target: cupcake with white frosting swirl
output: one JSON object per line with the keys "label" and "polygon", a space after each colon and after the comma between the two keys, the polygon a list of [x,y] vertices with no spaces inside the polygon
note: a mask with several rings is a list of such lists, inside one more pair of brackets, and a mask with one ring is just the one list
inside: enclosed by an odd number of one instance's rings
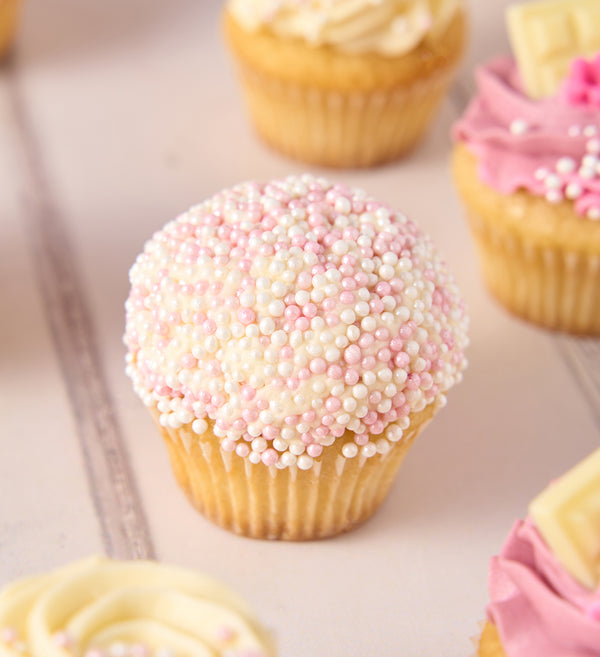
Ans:
{"label": "cupcake with white frosting swirl", "polygon": [[150,239],[130,272],[131,292],[126,304],[127,371],[136,391],[152,413],[164,437],[178,481],[196,507],[217,524],[239,533],[260,538],[313,539],[345,531],[369,518],[384,500],[399,465],[415,437],[445,401],[445,393],[463,377],[468,320],[456,283],[431,242],[408,218],[360,191],[305,175],[262,184],[246,183],[220,193],[176,218]]}
{"label": "cupcake with white frosting swirl", "polygon": [[98,557],[74,563],[52,572],[16,581],[0,591],[0,656],[8,657],[275,657],[272,640],[239,597],[220,583],[194,571],[147,561],[113,561]]}
{"label": "cupcake with white frosting swirl", "polygon": [[424,133],[449,84],[462,53],[465,40],[465,14],[462,0],[229,0],[225,13],[225,28],[227,39],[235,58],[248,105],[257,130],[270,145],[292,157],[316,164],[340,167],[369,166],[397,158],[413,147]]}

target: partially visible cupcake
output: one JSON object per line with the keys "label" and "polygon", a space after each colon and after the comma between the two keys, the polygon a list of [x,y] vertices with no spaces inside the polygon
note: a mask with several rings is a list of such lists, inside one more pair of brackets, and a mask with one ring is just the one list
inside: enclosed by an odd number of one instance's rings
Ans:
{"label": "partially visible cupcake", "polygon": [[248,107],[257,130],[267,143],[289,156],[314,164],[338,167],[364,167],[395,159],[408,151],[419,141],[429,124],[451,81],[464,49],[466,28],[465,12],[462,0],[379,0],[316,0],[309,2],[290,0],[229,0],[225,12],[226,37],[235,58]]}
{"label": "partially visible cupcake", "polygon": [[126,307],[127,374],[161,430],[177,480],[195,506],[214,522],[239,534],[262,538],[315,539],[346,531],[368,519],[381,504],[411,443],[444,403],[447,391],[463,377],[468,319],[455,282],[431,241],[406,217],[360,191],[304,175],[263,184],[246,183],[220,193],[178,217],[153,236],[130,271],[131,291]]}
{"label": "partially visible cupcake", "polygon": [[275,651],[272,640],[242,600],[233,592],[218,582],[197,572],[149,561],[113,561],[99,557],[76,562],[52,572],[19,580],[0,589],[0,655],[7,657],[195,657],[207,655],[218,657],[274,657]]}
{"label": "partially visible cupcake", "polygon": [[21,3],[21,0],[0,0],[0,58],[7,54],[14,41],[16,35]]}
{"label": "partially visible cupcake", "polygon": [[514,314],[548,328],[583,334],[600,334],[600,57],[593,60],[574,59],[570,73],[556,94],[540,99],[532,99],[524,90],[517,65],[512,58],[500,57],[482,66],[477,73],[478,93],[454,128],[453,174],[458,191],[464,204],[486,284],[497,299]]}
{"label": "partially visible cupcake", "polygon": [[530,506],[530,516],[514,526],[499,555],[491,559],[489,580],[490,602],[487,611],[488,619],[478,644],[478,657],[600,657],[600,651],[600,467],[600,451],[597,451],[541,494]]}

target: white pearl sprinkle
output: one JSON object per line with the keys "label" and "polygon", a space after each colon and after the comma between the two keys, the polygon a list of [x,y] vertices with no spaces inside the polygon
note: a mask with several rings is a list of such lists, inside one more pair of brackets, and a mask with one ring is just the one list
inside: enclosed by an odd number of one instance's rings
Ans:
{"label": "white pearl sprinkle", "polygon": [[586,143],[586,148],[589,153],[596,154],[600,153],[600,140],[595,138],[590,140]]}
{"label": "white pearl sprinkle", "polygon": [[523,119],[519,118],[512,121],[509,128],[511,133],[516,136],[521,136],[527,133],[529,129],[529,124]]}
{"label": "white pearl sprinkle", "polygon": [[239,301],[241,306],[247,307],[251,307],[255,304],[256,299],[254,294],[250,292],[245,292],[240,295]]}
{"label": "white pearl sprinkle", "polygon": [[546,187],[550,189],[557,189],[561,188],[562,184],[562,180],[558,175],[554,174],[549,174],[544,181]]}
{"label": "white pearl sprinkle", "polygon": [[576,167],[576,163],[574,159],[570,157],[563,157],[558,160],[556,165],[556,169],[559,173],[566,174],[575,171]]}
{"label": "white pearl sprinkle", "polygon": [[275,329],[275,324],[272,318],[268,317],[267,318],[263,318],[260,322],[259,326],[260,330],[264,335],[268,335],[272,334]]}
{"label": "white pearl sprinkle", "polygon": [[313,465],[313,459],[309,456],[305,454],[299,456],[297,460],[297,465],[299,469],[304,470],[309,470]]}
{"label": "white pearl sprinkle", "polygon": [[565,194],[568,199],[574,200],[578,198],[582,195],[583,191],[582,187],[576,183],[571,183],[566,187]]}
{"label": "white pearl sprinkle", "polygon": [[296,439],[291,441],[289,445],[289,450],[293,455],[299,456],[303,454],[305,450],[305,446],[301,440]]}
{"label": "white pearl sprinkle", "polygon": [[253,451],[248,455],[248,460],[253,464],[257,464],[261,462],[261,457],[260,453]]}
{"label": "white pearl sprinkle", "polygon": [[394,267],[390,265],[384,264],[379,269],[379,276],[384,280],[390,280],[394,277],[395,273]]}
{"label": "white pearl sprinkle", "polygon": [[376,319],[371,316],[367,316],[362,319],[361,324],[361,329],[366,332],[369,333],[374,331],[377,325]]}
{"label": "white pearl sprinkle", "polygon": [[339,256],[345,255],[349,251],[349,247],[348,243],[344,240],[338,240],[333,244],[332,249],[333,253]]}
{"label": "white pearl sprinkle", "polygon": [[310,293],[305,290],[300,290],[295,294],[295,298],[296,304],[297,304],[302,307],[303,306],[310,302]]}
{"label": "white pearl sprinkle", "polygon": [[403,435],[403,431],[398,424],[393,424],[388,427],[386,433],[386,437],[392,442],[397,442],[401,439]]}
{"label": "white pearl sprinkle", "polygon": [[354,311],[351,309],[345,309],[340,315],[340,319],[346,324],[353,324],[356,319],[356,315]]}
{"label": "white pearl sprinkle", "polygon": [[362,399],[366,398],[367,394],[368,394],[368,390],[366,386],[362,384],[358,384],[353,387],[352,391],[354,398],[359,400]]}
{"label": "white pearl sprinkle", "polygon": [[334,363],[338,361],[341,357],[341,353],[339,349],[335,347],[329,347],[325,352],[325,358],[327,362]]}
{"label": "white pearl sprinkle", "polygon": [[382,439],[377,440],[376,445],[377,454],[378,453],[384,455],[388,453],[389,452],[391,448],[390,444],[387,440],[382,438]]}
{"label": "white pearl sprinkle", "polygon": [[595,168],[598,164],[599,160],[597,155],[589,153],[583,157],[582,162],[582,166],[586,168]]}
{"label": "white pearl sprinkle", "polygon": [[358,452],[358,446],[353,443],[346,443],[342,448],[342,453],[344,457],[349,458],[353,458],[357,456]]}
{"label": "white pearl sprinkle", "polygon": [[349,214],[352,208],[350,201],[344,197],[339,197],[335,203],[335,210],[339,213],[345,214]]}
{"label": "white pearl sprinkle", "polygon": [[370,442],[360,448],[361,454],[367,458],[370,458],[374,456],[377,452],[377,450],[375,444],[371,442]]}
{"label": "white pearl sprinkle", "polygon": [[351,397],[349,397],[343,400],[343,409],[349,413],[351,413],[356,410],[356,409],[358,405],[357,400]]}
{"label": "white pearl sprinkle", "polygon": [[290,452],[286,452],[282,454],[280,458],[280,462],[286,467],[290,467],[296,464],[297,460],[297,456],[296,456]]}
{"label": "white pearl sprinkle", "polygon": [[369,386],[373,386],[375,383],[377,378],[374,372],[372,371],[367,371],[362,374],[362,379],[365,385]]}
{"label": "white pearl sprinkle", "polygon": [[335,342],[335,346],[339,349],[343,349],[350,344],[349,338],[344,335],[338,335],[335,339],[334,344]]}

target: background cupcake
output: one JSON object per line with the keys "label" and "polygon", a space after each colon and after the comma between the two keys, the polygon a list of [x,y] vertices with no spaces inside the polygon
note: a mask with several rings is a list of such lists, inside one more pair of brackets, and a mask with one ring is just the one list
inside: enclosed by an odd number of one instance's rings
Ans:
{"label": "background cupcake", "polygon": [[[519,45],[520,66],[510,57],[495,58],[477,71],[477,94],[454,130],[456,145],[453,158],[454,179],[464,205],[485,280],[490,290],[509,310],[522,317],[547,327],[576,333],[599,334],[600,328],[600,60],[573,59],[566,79],[561,71],[569,66],[569,61],[522,62],[526,52],[535,53],[539,48],[519,21],[520,12],[524,21],[530,20],[528,5],[520,5],[512,11],[513,40]],[[540,20],[561,19],[560,4],[533,3],[533,9],[540,12]],[[539,83],[557,79],[562,81],[559,89]],[[531,92],[523,86],[523,78],[533,85]],[[538,99],[542,89],[547,94]],[[519,74],[527,70],[526,79]]]}
{"label": "background cupcake", "polygon": [[16,34],[21,2],[21,0],[0,0],[0,58],[6,54],[12,45]]}
{"label": "background cupcake", "polygon": [[225,14],[225,32],[236,61],[247,104],[258,132],[272,146],[290,156],[315,164],[342,167],[368,166],[394,159],[411,149],[423,135],[450,82],[463,51],[465,39],[465,15],[461,0],[385,0],[381,2],[337,0],[333,2],[293,2],[289,0],[229,0]]}
{"label": "background cupcake", "polygon": [[183,655],[214,655],[220,657],[275,657],[272,640],[237,594],[213,579],[193,571],[148,561],[113,561],[98,557],[70,564],[53,572],[19,580],[0,589],[0,654],[9,657],[64,657],[69,654],[85,657],[173,657]]}
{"label": "background cupcake", "polygon": [[407,218],[369,197],[365,192],[306,176],[263,184],[248,183],[221,193],[177,218],[151,239],[131,270],[125,341],[129,350],[127,370],[135,389],[160,425],[177,479],[196,507],[217,524],[241,534],[264,538],[309,539],[337,534],[365,521],[380,505],[411,442],[445,401],[445,394],[462,376],[468,319],[454,282],[432,244]]}
{"label": "background cupcake", "polygon": [[600,451],[597,451],[545,491],[532,503],[528,519],[515,524],[499,555],[493,558],[490,565],[488,620],[480,639],[478,653],[480,657],[561,657],[565,655],[593,657],[600,654],[600,563],[597,555],[600,542],[600,525],[597,512],[597,500],[600,493]]}

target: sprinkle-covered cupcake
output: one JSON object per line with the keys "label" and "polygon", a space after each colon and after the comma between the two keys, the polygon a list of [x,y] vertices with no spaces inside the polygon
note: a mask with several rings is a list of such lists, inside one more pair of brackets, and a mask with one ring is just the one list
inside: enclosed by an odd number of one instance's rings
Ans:
{"label": "sprinkle-covered cupcake", "polygon": [[0,590],[0,654],[4,657],[246,657],[274,657],[275,653],[272,640],[239,597],[217,581],[193,571],[145,561],[113,561],[102,558],[90,558],[46,574],[19,580]]}
{"label": "sprinkle-covered cupcake", "polygon": [[287,155],[314,164],[341,167],[369,166],[397,158],[412,148],[425,132],[450,83],[464,49],[466,26],[465,13],[462,0],[312,0],[229,0],[225,13],[225,28],[227,40],[238,66],[239,76],[255,127],[266,142]]}
{"label": "sprinkle-covered cupcake", "polygon": [[[575,58],[570,62],[516,63],[512,58],[500,57],[481,67],[477,74],[478,93],[453,131],[456,143],[453,161],[454,179],[465,207],[486,283],[493,294],[514,314],[546,327],[577,333],[600,334],[600,58]],[[569,12],[578,11],[580,18],[597,3],[533,3],[533,10],[547,12],[536,16],[541,25],[556,26],[571,19]],[[537,34],[529,23],[521,25],[518,19],[532,21],[526,4],[513,8],[511,23],[521,57],[528,50],[540,52],[539,42],[524,37]],[[561,81],[558,88],[539,86],[548,79]],[[524,87],[524,78],[529,80],[530,90]],[[546,96],[534,95],[545,89]],[[570,70],[565,78],[562,67]]]}
{"label": "sprinkle-covered cupcake", "polygon": [[16,35],[21,3],[22,0],[0,0],[0,58],[6,55],[13,43]]}
{"label": "sprinkle-covered cupcake", "polygon": [[499,555],[491,559],[489,580],[490,602],[487,611],[488,619],[479,642],[478,655],[483,657],[600,657],[600,487],[600,451],[597,451],[552,485],[532,502],[529,518],[515,524]]}
{"label": "sprinkle-covered cupcake", "polygon": [[430,241],[407,217],[357,190],[306,175],[263,184],[246,183],[220,193],[178,217],[149,240],[130,272],[131,292],[126,307],[127,374],[161,429],[178,482],[198,509],[216,523],[237,533],[260,538],[311,539],[343,532],[366,520],[380,505],[411,442],[444,403],[446,393],[463,375],[468,319],[453,278]]}

